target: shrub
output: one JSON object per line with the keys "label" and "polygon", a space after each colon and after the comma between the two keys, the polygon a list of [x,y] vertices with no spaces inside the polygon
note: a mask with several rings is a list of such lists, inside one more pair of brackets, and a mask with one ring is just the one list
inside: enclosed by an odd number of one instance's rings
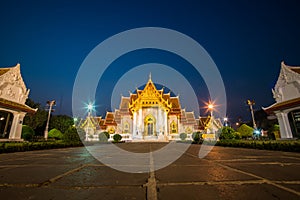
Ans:
{"label": "shrub", "polygon": [[233,135],[234,135],[234,139],[241,139],[242,137],[241,133],[237,132],[234,132]]}
{"label": "shrub", "polygon": [[62,139],[67,142],[79,142],[81,141],[76,128],[72,126],[71,125],[63,135]]}
{"label": "shrub", "polygon": [[202,139],[202,134],[199,132],[194,132],[192,135],[193,142],[196,143],[200,143],[201,142],[203,138]]}
{"label": "shrub", "polygon": [[27,125],[23,125],[22,128],[22,132],[21,136],[24,140],[29,141],[33,140],[35,133],[33,129],[29,126]]}
{"label": "shrub", "polygon": [[114,142],[118,142],[121,141],[122,137],[120,134],[115,134],[113,137]]}
{"label": "shrub", "polygon": [[180,137],[181,140],[185,140],[187,138],[187,134],[185,133],[180,133],[179,137]]}
{"label": "shrub", "polygon": [[233,128],[226,126],[222,128],[221,133],[219,137],[219,139],[223,140],[224,139],[235,139],[236,136],[235,131]]}
{"label": "shrub", "polygon": [[100,136],[98,137],[100,142],[107,142],[110,136],[108,132],[102,132],[98,135]]}
{"label": "shrub", "polygon": [[245,124],[243,124],[236,130],[240,133],[241,133],[242,138],[248,138],[253,136],[254,129],[251,127]]}
{"label": "shrub", "polygon": [[51,129],[48,134],[48,138],[53,138],[58,140],[62,139],[63,135],[60,130],[53,128],[55,129]]}
{"label": "shrub", "polygon": [[54,141],[34,142],[10,142],[0,143],[0,153],[9,153],[14,152],[29,151],[38,150],[49,149],[60,148],[73,147],[82,146],[82,143],[80,142],[65,142],[60,140],[58,141]]}
{"label": "shrub", "polygon": [[280,136],[279,131],[280,133],[280,129],[278,124],[274,124],[268,131],[268,138],[272,140],[275,140],[277,136],[279,138]]}

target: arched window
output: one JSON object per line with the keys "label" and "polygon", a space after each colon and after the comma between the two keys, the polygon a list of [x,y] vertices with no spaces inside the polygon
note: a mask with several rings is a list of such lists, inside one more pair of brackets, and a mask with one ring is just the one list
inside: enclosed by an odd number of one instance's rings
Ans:
{"label": "arched window", "polygon": [[173,120],[170,125],[171,134],[172,133],[178,133],[177,126],[176,122]]}
{"label": "arched window", "polygon": [[150,114],[146,116],[144,120],[145,131],[145,135],[151,136],[152,135],[156,135],[155,129],[155,125],[156,121],[154,117],[155,116],[153,116]]}
{"label": "arched window", "polygon": [[129,133],[130,127],[129,123],[126,121],[124,124],[123,129],[123,133]]}

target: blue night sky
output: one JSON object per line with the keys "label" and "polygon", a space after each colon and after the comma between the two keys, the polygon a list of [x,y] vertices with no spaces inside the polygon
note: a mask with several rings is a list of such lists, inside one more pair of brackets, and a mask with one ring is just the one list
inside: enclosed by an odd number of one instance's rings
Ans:
{"label": "blue night sky", "polygon": [[[27,87],[31,89],[30,98],[42,104],[51,99],[57,100],[56,113],[72,115],[72,89],[77,72],[85,58],[93,48],[109,37],[126,30],[141,27],[162,27],[172,29],[188,35],[204,47],[216,64],[222,76],[225,86],[227,98],[227,114],[231,120],[235,120],[239,115],[248,120],[251,116],[245,103],[248,98],[256,100],[255,110],[275,103],[272,97],[271,88],[275,85],[280,69],[280,62],[284,60],[287,65],[300,65],[299,49],[300,45],[300,17],[299,13],[300,3],[296,1],[190,1],[62,1],[0,1],[0,67],[14,66],[17,62],[21,64],[21,71]],[[140,50],[120,57],[107,70],[101,80],[107,87],[103,87],[96,93],[96,102],[98,113],[102,115],[107,110],[111,109],[110,105],[111,91],[118,80],[133,67],[147,63],[161,63],[176,69],[181,68],[180,73],[186,77],[197,92],[197,96],[201,105],[209,99],[207,89],[200,75],[196,76],[189,64],[172,54],[159,50]],[[131,92],[136,88],[128,88]],[[144,77],[146,83],[148,77]]]}

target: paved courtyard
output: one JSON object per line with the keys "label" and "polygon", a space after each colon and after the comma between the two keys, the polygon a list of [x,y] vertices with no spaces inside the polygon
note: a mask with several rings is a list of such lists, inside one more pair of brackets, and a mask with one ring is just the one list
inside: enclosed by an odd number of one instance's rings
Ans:
{"label": "paved courtyard", "polygon": [[[0,199],[103,199],[230,199],[300,199],[300,153],[294,153],[220,147],[214,147],[210,153],[203,159],[198,158],[200,145],[191,145],[187,151],[177,160],[168,166],[153,172],[141,173],[129,173],[121,172],[106,166],[93,157],[84,147],[38,151],[4,154],[0,154]],[[117,146],[132,152],[147,152],[161,148],[167,144],[141,143],[124,143]],[[131,168],[138,167],[138,163],[128,163]],[[149,159],[149,165],[156,164],[154,159]]]}

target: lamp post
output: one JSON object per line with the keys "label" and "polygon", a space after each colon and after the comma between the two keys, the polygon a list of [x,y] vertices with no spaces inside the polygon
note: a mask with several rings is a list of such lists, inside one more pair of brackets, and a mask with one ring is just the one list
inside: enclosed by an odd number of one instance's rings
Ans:
{"label": "lamp post", "polygon": [[211,117],[213,117],[213,113],[214,105],[211,103],[209,103],[208,106],[208,110],[210,110]]}
{"label": "lamp post", "polygon": [[48,138],[48,130],[50,118],[50,115],[52,111],[52,107],[56,104],[56,101],[54,100],[50,101],[47,101],[47,105],[49,105],[48,117],[47,120],[46,127],[44,133],[44,137],[46,141]]}
{"label": "lamp post", "polygon": [[90,128],[91,118],[91,113],[94,107],[92,103],[89,103],[87,106],[88,112],[87,121],[88,119],[88,124],[86,134],[86,141],[90,140],[89,139]]}
{"label": "lamp post", "polygon": [[255,101],[254,100],[250,101],[252,100],[247,100],[247,104],[249,105],[251,114],[252,115],[253,127],[256,131],[257,127],[255,121],[253,107],[254,104],[255,106]]}
{"label": "lamp post", "polygon": [[224,126],[228,126],[228,118],[226,117],[224,117]]}

